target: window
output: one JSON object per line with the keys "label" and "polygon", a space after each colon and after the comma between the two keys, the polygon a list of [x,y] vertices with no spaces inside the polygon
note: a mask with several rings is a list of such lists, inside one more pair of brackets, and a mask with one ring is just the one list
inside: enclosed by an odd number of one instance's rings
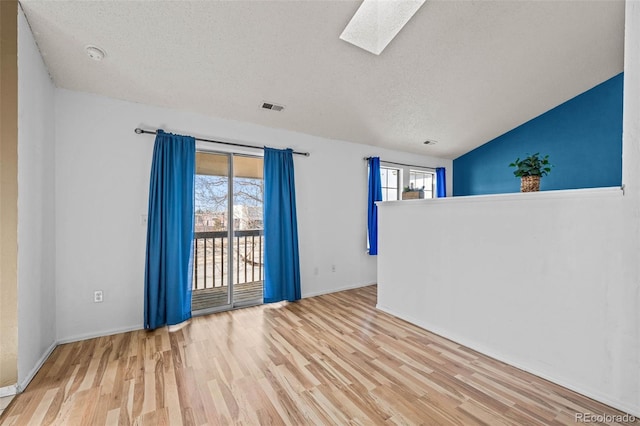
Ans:
{"label": "window", "polygon": [[398,200],[400,192],[399,190],[400,186],[400,170],[396,168],[382,167],[381,165],[380,169],[382,192],[382,201]]}
{"label": "window", "polygon": [[[412,169],[407,165],[401,165],[402,167],[395,166],[394,163],[383,163],[380,167],[380,173],[382,193],[382,201],[391,201],[404,199],[407,194],[403,194],[403,188],[412,188],[418,190],[423,189],[423,193],[419,193],[420,198],[435,198],[436,192],[436,174],[434,169]],[[417,193],[414,193],[412,198],[418,198]]]}
{"label": "window", "polygon": [[433,172],[429,172],[417,170],[410,170],[409,175],[409,186],[415,189],[424,189],[424,198],[433,198],[435,177]]}

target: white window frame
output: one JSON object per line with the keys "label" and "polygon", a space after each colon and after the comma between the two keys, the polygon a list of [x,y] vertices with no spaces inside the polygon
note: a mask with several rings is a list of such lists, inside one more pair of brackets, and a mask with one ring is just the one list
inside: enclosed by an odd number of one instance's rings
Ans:
{"label": "white window frame", "polygon": [[[391,163],[385,163],[384,161],[380,161],[380,167],[382,168],[395,170],[399,171],[398,175],[399,183],[398,200],[402,200],[402,194],[404,187],[409,185],[410,179],[410,175],[411,171],[422,173],[427,173],[433,175],[431,192],[432,198],[436,198],[436,173],[435,169],[429,168],[424,168],[408,166],[403,166]],[[392,201],[390,200],[384,200],[387,201]]]}
{"label": "white window frame", "polygon": [[[381,162],[380,168],[390,171],[397,171],[397,192],[395,200],[400,200],[403,188],[402,184],[403,182],[403,176],[404,172],[402,168],[394,165],[385,165]],[[383,196],[383,201],[394,201],[389,199],[385,199],[385,188],[390,188],[387,186],[385,186],[387,182],[383,182],[382,186]]]}
{"label": "white window frame", "polygon": [[409,177],[407,181],[410,185],[411,179],[411,173],[428,174],[432,176],[431,183],[431,189],[426,189],[425,187],[425,192],[430,192],[432,197],[424,197],[427,198],[435,198],[436,182],[436,174],[435,170],[429,170],[420,168],[410,167],[407,172]]}

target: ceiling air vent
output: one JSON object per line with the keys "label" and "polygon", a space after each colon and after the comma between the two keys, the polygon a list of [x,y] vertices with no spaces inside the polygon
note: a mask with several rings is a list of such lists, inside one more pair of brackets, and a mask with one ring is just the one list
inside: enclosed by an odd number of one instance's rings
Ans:
{"label": "ceiling air vent", "polygon": [[263,102],[261,106],[261,108],[279,112],[283,110],[285,106],[267,102]]}

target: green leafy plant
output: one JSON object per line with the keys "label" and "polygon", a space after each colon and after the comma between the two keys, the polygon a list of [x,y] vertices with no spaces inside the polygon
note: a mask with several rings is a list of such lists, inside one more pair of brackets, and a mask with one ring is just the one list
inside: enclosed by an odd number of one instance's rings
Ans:
{"label": "green leafy plant", "polygon": [[529,155],[525,158],[521,160],[518,157],[513,163],[509,164],[509,167],[517,167],[513,174],[517,177],[530,176],[545,176],[549,174],[553,166],[549,163],[548,156],[540,157],[539,152],[532,155]]}

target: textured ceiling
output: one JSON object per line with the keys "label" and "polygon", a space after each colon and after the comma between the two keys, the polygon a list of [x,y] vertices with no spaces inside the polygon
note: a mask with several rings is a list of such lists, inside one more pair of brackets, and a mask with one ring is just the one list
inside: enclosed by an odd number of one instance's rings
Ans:
{"label": "textured ceiling", "polygon": [[[46,64],[57,86],[126,100],[169,107],[316,135],[429,155],[454,158],[519,125],[623,71],[624,5],[623,0],[595,1],[492,1],[488,0],[448,1],[428,0],[379,57],[338,39],[361,2],[357,1],[65,1],[20,0]],[[107,58],[100,63],[90,60],[83,49],[91,43],[107,50]],[[279,113],[258,108],[264,100],[287,106]],[[438,140],[435,146],[424,146],[425,139]]]}

